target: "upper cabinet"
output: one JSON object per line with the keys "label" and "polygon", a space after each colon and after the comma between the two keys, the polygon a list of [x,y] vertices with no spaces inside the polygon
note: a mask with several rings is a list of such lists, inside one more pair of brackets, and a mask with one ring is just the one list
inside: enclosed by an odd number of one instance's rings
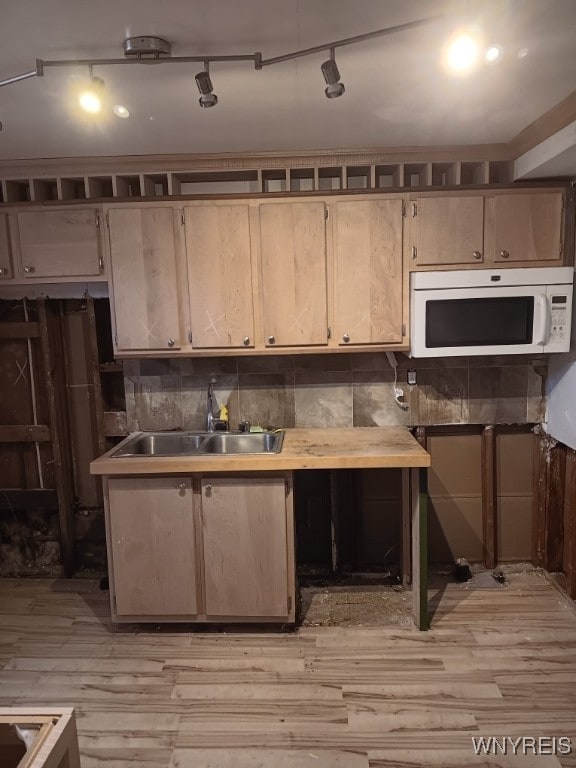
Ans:
{"label": "upper cabinet", "polygon": [[489,268],[495,265],[531,266],[553,262],[560,264],[562,259],[563,195],[557,191],[519,191],[511,194],[475,195],[456,195],[418,198],[412,205],[411,228],[411,266],[415,268],[463,266],[479,265]]}
{"label": "upper cabinet", "polygon": [[331,206],[333,234],[335,289],[335,322],[336,340],[339,345],[398,343],[402,341],[403,251],[403,203],[401,199],[336,202]]}
{"label": "upper cabinet", "polygon": [[493,198],[493,235],[490,256],[494,262],[520,262],[555,261],[561,258],[562,197],[560,193],[549,193],[544,192],[518,195],[498,195]]}
{"label": "upper cabinet", "polygon": [[419,266],[432,265],[473,264],[484,261],[484,196],[455,196],[453,197],[432,197],[419,199],[412,207],[415,221],[415,249],[412,254]]}
{"label": "upper cabinet", "polygon": [[249,216],[249,206],[245,204],[212,204],[189,205],[184,207],[185,232],[191,319],[192,346],[196,348],[238,348],[254,346],[254,322],[251,261],[252,253]]}
{"label": "upper cabinet", "polygon": [[9,279],[13,277],[13,272],[11,258],[11,252],[8,231],[8,217],[4,214],[0,214],[0,280],[5,279]]}
{"label": "upper cabinet", "polygon": [[100,276],[104,271],[101,232],[101,215],[99,209],[71,207],[67,209],[34,210],[22,211],[12,214],[11,230],[13,237],[13,245],[17,263],[18,276],[24,279],[87,278]]}
{"label": "upper cabinet", "polygon": [[328,340],[326,265],[326,206],[324,202],[289,202],[259,205],[260,245],[260,294],[264,340],[265,347],[326,345]]}
{"label": "upper cabinet", "polygon": [[115,329],[115,339],[117,350],[167,350],[180,348],[183,342],[178,263],[181,221],[179,212],[170,207],[109,208],[107,214],[110,241]]}

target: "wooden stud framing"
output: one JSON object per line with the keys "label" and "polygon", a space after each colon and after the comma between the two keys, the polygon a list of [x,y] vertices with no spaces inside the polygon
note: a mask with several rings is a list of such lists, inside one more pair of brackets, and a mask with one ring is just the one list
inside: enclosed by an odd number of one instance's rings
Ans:
{"label": "wooden stud framing", "polygon": [[576,600],[576,451],[572,450],[568,450],[567,455],[567,460],[572,466],[572,472],[570,473],[571,483],[570,487],[566,486],[565,501],[568,514],[565,518],[565,525],[564,530],[565,544],[564,551],[565,555],[564,568],[567,582],[566,587],[568,593],[571,598]]}
{"label": "wooden stud framing", "polygon": [[410,469],[402,469],[402,494],[401,527],[401,572],[402,586],[406,587],[410,586],[412,573],[411,548],[411,513],[410,490]]}
{"label": "wooden stud framing", "polygon": [[566,461],[566,446],[554,442],[550,452],[550,467],[546,517],[546,543],[544,567],[551,572],[561,571],[562,566],[562,558],[564,527],[564,504]]}
{"label": "wooden stud framing", "polygon": [[338,495],[338,486],[337,488],[338,479],[337,470],[329,470],[330,496],[331,530],[331,559],[332,573],[339,572],[340,566],[338,547],[339,524]]}
{"label": "wooden stud framing", "polygon": [[482,445],[481,449],[482,461],[482,518],[483,540],[483,560],[485,568],[494,568],[497,563],[497,526],[496,522],[497,508],[496,471],[495,432],[494,426],[488,425],[482,429]]}
{"label": "wooden stud framing", "polygon": [[15,443],[48,442],[51,440],[50,429],[47,425],[2,425],[0,428],[0,443]]}
{"label": "wooden stud framing", "polygon": [[567,448],[544,433],[538,433],[535,461],[534,496],[533,551],[533,563],[550,571],[559,571],[562,566],[562,550],[564,530],[564,502]]}
{"label": "wooden stud framing", "polygon": [[32,322],[9,322],[5,323],[0,323],[0,339],[22,339],[38,337],[40,333],[38,323]]}
{"label": "wooden stud framing", "polygon": [[62,334],[60,324],[60,316],[54,314],[53,310],[47,307],[45,299],[39,299],[37,304],[40,327],[40,336],[51,427],[56,485],[58,500],[62,558],[65,575],[72,576],[75,564],[75,536],[72,503],[72,479],[68,424],[65,394],[64,360],[62,346]]}
{"label": "wooden stud framing", "polygon": [[86,297],[86,305],[87,323],[84,324],[84,333],[86,348],[88,355],[89,372],[94,390],[94,408],[98,446],[99,454],[106,452],[106,444],[104,428],[104,413],[101,386],[99,357],[98,348],[94,301],[91,297]]}

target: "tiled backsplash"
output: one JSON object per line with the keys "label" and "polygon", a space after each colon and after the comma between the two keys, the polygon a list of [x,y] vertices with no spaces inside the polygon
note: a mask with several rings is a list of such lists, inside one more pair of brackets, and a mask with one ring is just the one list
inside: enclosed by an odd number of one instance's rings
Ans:
{"label": "tiled backsplash", "polygon": [[[128,360],[124,362],[128,430],[178,429],[201,429],[205,428],[207,389],[210,381],[215,380],[215,394],[219,404],[227,402],[232,429],[244,420],[267,427],[359,426],[523,423],[542,422],[545,408],[544,383],[548,359],[544,356],[520,356],[423,359],[414,361],[398,353],[398,385],[403,388],[409,409],[404,411],[395,403],[393,395],[394,374],[384,353],[339,354]],[[417,371],[417,385],[407,386],[407,371],[411,367]]]}

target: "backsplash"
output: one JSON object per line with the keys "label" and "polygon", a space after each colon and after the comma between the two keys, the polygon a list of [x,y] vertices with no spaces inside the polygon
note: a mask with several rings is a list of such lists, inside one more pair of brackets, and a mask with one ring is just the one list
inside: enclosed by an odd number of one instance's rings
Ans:
{"label": "backsplash", "polygon": [[[403,411],[393,400],[394,373],[384,353],[375,353],[125,360],[124,365],[128,430],[205,429],[208,383],[214,379],[217,402],[227,402],[232,429],[244,420],[266,427],[335,427],[352,426],[534,423],[543,421],[545,413],[544,381],[548,362],[546,356],[520,356],[422,359],[416,361],[398,353],[398,385],[403,388],[408,409]],[[407,386],[407,371],[410,367],[416,370],[417,385]]]}

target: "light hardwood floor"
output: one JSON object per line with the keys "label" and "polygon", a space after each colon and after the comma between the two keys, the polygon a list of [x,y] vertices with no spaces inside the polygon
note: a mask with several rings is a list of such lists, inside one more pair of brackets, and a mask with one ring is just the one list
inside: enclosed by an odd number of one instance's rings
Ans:
{"label": "light hardwood floor", "polygon": [[[131,627],[115,631],[109,621],[108,596],[92,581],[0,580],[0,706],[75,706],[83,768],[98,766],[160,768],[413,768],[417,766],[576,766],[576,612],[540,573],[512,577],[510,585],[501,589],[465,590],[455,585],[429,590],[435,616],[429,633],[399,627],[365,628],[309,627],[292,634],[261,632],[201,633]],[[474,756],[471,736],[540,736],[571,736],[574,753],[567,756]]]}

